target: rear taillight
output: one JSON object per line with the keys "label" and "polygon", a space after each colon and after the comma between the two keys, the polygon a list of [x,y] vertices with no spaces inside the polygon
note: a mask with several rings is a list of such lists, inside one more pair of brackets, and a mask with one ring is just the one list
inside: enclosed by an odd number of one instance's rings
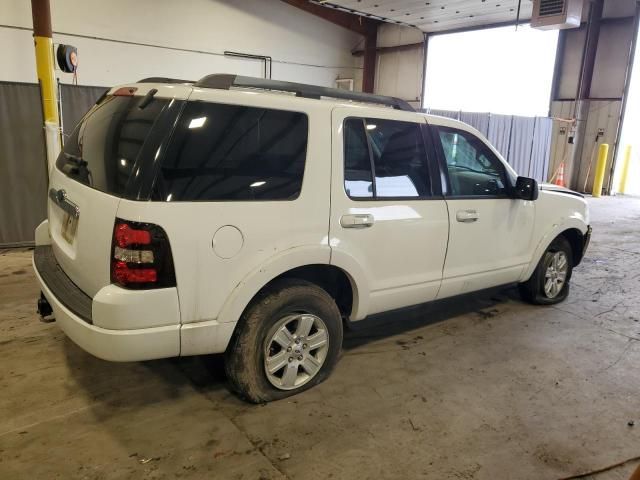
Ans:
{"label": "rear taillight", "polygon": [[116,218],[113,236],[111,262],[111,282],[125,288],[140,289],[145,289],[171,287],[176,285],[170,245],[166,234],[162,228],[153,224],[127,221]]}

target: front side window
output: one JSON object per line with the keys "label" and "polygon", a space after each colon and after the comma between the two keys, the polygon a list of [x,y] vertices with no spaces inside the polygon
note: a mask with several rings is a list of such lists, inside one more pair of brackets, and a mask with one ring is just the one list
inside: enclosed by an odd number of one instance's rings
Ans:
{"label": "front side window", "polygon": [[154,194],[167,201],[290,200],[297,198],[301,191],[307,148],[308,126],[307,117],[304,113],[243,106],[194,101],[186,104],[161,165]]}
{"label": "front side window", "polygon": [[425,149],[420,125],[416,123],[372,118],[348,118],[344,124],[344,134],[345,190],[350,198],[422,198],[431,196],[431,186]]}
{"label": "front side window", "polygon": [[470,133],[465,131],[447,127],[437,127],[438,132],[447,166],[451,192],[451,196],[486,196],[490,197],[506,195],[506,178],[504,165],[482,140]]}

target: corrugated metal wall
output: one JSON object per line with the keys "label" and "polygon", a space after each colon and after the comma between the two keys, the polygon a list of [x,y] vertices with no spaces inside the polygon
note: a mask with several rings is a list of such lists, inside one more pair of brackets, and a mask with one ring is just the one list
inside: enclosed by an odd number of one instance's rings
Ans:
{"label": "corrugated metal wall", "polygon": [[428,113],[456,119],[465,122],[480,131],[502,155],[507,161],[520,175],[534,178],[540,182],[547,181],[549,173],[553,119],[545,117],[528,117],[482,113],[439,110],[427,110]]}
{"label": "corrugated metal wall", "polygon": [[[39,87],[33,84],[10,82],[0,82],[0,171],[0,246],[15,246],[33,244],[34,229],[46,216],[47,180],[46,159]],[[107,88],[95,87],[62,85],[62,107],[64,126],[63,135],[69,135],[78,121]]]}

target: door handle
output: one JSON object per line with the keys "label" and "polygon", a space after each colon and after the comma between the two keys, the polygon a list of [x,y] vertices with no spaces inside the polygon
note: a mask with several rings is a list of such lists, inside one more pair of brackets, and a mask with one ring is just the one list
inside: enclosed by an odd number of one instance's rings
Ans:
{"label": "door handle", "polygon": [[468,210],[461,210],[457,211],[456,215],[456,219],[458,222],[467,223],[475,222],[480,218],[476,210],[470,209]]}
{"label": "door handle", "polygon": [[373,215],[369,214],[352,214],[350,215],[343,215],[340,219],[340,225],[344,228],[366,228],[371,227],[374,223],[374,219]]}

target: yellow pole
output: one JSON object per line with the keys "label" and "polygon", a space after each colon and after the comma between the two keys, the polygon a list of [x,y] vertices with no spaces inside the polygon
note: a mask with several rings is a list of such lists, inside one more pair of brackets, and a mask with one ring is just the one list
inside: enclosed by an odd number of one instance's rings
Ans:
{"label": "yellow pole", "polygon": [[607,161],[609,146],[608,144],[601,144],[599,148],[598,156],[597,165],[595,173],[592,195],[597,198],[601,196]]}
{"label": "yellow pole", "polygon": [[625,153],[624,158],[623,167],[620,179],[619,190],[618,188],[619,193],[624,194],[625,192],[630,163],[631,163],[631,157],[632,149],[631,145],[627,145],[625,149]]}
{"label": "yellow pole", "polygon": [[54,67],[53,46],[52,37],[34,36],[37,74],[39,80],[41,92],[44,121],[59,124],[57,101],[57,94]]}
{"label": "yellow pole", "polygon": [[43,115],[46,146],[47,166],[47,173],[50,171],[59,153],[61,146],[61,136],[57,100],[57,90],[54,67],[54,58],[50,7],[49,0],[31,0],[36,67],[41,93]]}

